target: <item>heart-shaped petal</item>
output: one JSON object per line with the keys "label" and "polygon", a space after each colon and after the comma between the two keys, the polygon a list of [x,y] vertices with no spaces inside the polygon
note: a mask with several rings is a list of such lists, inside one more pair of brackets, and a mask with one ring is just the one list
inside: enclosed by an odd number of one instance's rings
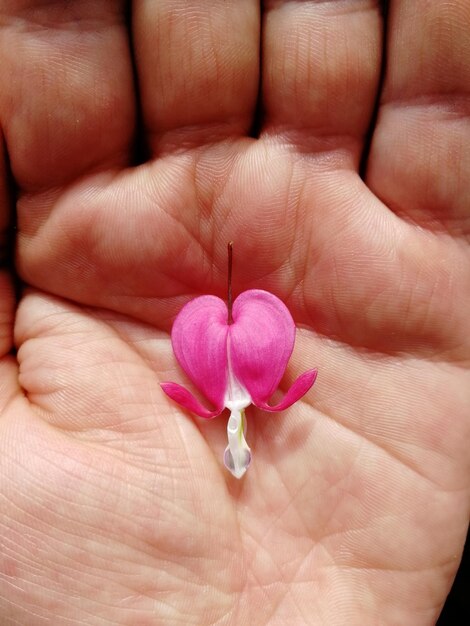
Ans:
{"label": "heart-shaped petal", "polygon": [[[219,297],[206,295],[194,299],[184,306],[175,320],[171,335],[173,349],[178,362],[191,380],[199,390],[216,408],[216,412],[210,410],[202,417],[212,417],[220,413],[223,409],[224,396],[227,384],[227,336],[228,330],[226,305]],[[184,399],[180,391],[176,392],[173,388],[164,389],[167,393],[182,405],[201,415],[201,409],[194,411],[190,404],[195,407],[193,403],[189,401],[190,397],[202,408],[199,402],[187,391]],[[172,395],[174,390],[179,399]]]}
{"label": "heart-shaped petal", "polygon": [[234,322],[229,328],[230,354],[232,368],[236,377],[248,391],[255,405],[266,410],[281,410],[288,407],[301,397],[313,384],[316,374],[312,372],[305,373],[296,381],[282,402],[273,408],[266,404],[277,388],[282,377],[293,349],[295,338],[295,325],[291,315],[284,303],[272,294],[261,290],[249,290],[240,294],[234,303],[232,315]]}

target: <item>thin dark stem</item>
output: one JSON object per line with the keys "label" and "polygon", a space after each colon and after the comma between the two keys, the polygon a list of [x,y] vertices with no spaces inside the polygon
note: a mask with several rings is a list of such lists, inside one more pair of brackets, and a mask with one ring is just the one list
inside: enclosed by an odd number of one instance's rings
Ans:
{"label": "thin dark stem", "polygon": [[227,297],[228,319],[228,324],[233,324],[232,309],[232,275],[233,253],[233,243],[234,242],[230,241],[227,246],[228,256],[228,282],[227,284],[228,288]]}

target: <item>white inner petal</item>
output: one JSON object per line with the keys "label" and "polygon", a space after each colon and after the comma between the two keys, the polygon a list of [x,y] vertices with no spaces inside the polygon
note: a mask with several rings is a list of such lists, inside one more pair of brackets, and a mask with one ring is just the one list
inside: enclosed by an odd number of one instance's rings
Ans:
{"label": "white inner petal", "polygon": [[227,426],[228,444],[224,454],[224,463],[227,468],[236,478],[241,478],[246,471],[251,461],[251,451],[245,440],[246,424],[246,420],[244,410],[240,410],[234,409],[231,413]]}
{"label": "white inner petal", "polygon": [[224,399],[224,406],[232,411],[242,410],[251,404],[251,398],[249,393],[234,375],[231,363],[230,345],[230,341],[228,341],[227,351],[228,365],[228,374],[227,387]]}
{"label": "white inner petal", "polygon": [[227,428],[230,433],[233,434],[237,433],[239,425],[237,419],[231,413],[230,419],[229,419]]}
{"label": "white inner petal", "polygon": [[224,406],[231,411],[230,417],[227,424],[227,429],[228,445],[224,453],[224,463],[228,470],[237,478],[241,478],[246,471],[251,461],[251,451],[245,439],[246,427],[246,419],[244,409],[251,404],[251,398],[249,393],[234,375],[231,363],[230,346],[230,341],[228,340],[227,350],[228,364],[228,374],[227,387],[224,400]]}

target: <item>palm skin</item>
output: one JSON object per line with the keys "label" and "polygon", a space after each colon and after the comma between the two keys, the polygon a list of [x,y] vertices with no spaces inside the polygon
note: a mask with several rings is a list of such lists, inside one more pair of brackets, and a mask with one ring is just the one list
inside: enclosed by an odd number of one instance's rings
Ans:
{"label": "palm skin", "polygon": [[[381,12],[374,2],[359,2],[359,10],[345,10],[345,3],[267,3],[263,19],[263,117],[259,138],[248,137],[256,102],[260,16],[256,2],[223,3],[200,9],[201,4],[135,2],[133,36],[143,124],[151,156],[145,164],[130,168],[135,108],[123,13],[117,2],[75,3],[70,10],[38,2],[10,2],[1,39],[4,73],[17,79],[0,99],[5,144],[18,192],[17,270],[27,287],[15,312],[8,274],[2,277],[0,469],[0,611],[3,624],[221,624],[433,625],[458,567],[469,513],[469,356],[470,254],[467,243],[469,158],[463,152],[469,130],[459,106],[470,83],[460,62],[469,17],[463,3],[436,2],[425,17],[412,2],[391,2],[388,68],[364,183],[357,169],[379,82]],[[187,383],[172,354],[169,337],[172,321],[184,302],[204,292],[226,297],[226,243],[235,243],[234,292],[260,287],[278,295],[289,307],[299,328],[295,350],[284,379],[285,388],[301,371],[318,366],[319,380],[303,400],[281,415],[248,410],[248,440],[255,458],[245,478],[238,483],[222,467],[226,418],[204,421],[185,413],[165,397],[158,383],[169,380]],[[436,50],[423,43],[435,25],[450,19],[455,31],[440,31],[447,65],[435,62]],[[401,42],[411,31],[422,53],[418,69],[400,63]],[[32,96],[20,110],[10,104],[30,89],[39,71],[45,101]],[[46,61],[57,50],[64,51],[61,83]],[[7,204],[6,176],[2,186],[4,224]],[[10,356],[13,324],[17,358]]]}

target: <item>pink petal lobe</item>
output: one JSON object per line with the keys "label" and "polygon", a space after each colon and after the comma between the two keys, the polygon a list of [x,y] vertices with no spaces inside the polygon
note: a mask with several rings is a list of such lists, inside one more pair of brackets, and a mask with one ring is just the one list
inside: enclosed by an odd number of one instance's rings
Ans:
{"label": "pink petal lobe", "polygon": [[[180,365],[190,379],[198,389],[216,408],[218,412],[207,414],[202,417],[211,417],[220,413],[223,407],[224,396],[227,383],[227,335],[228,331],[227,318],[227,308],[224,302],[218,297],[207,295],[193,299],[183,307],[176,318],[172,328],[171,337],[173,350]],[[178,391],[184,407],[195,406],[194,401],[199,406],[199,410],[193,410],[199,415],[203,414],[200,409],[205,411],[201,404],[185,389],[185,395]],[[164,390],[168,393],[168,388]]]}
{"label": "pink petal lobe", "polygon": [[[239,295],[234,302],[232,311],[233,323],[229,327],[229,351],[232,368],[236,377],[248,391],[255,405],[264,406],[277,388],[282,377],[293,349],[295,338],[295,325],[291,315],[284,303],[272,294],[261,290],[248,290]],[[292,397],[297,397],[297,390],[303,388],[300,382],[297,389],[295,382],[292,388]]]}
{"label": "pink petal lobe", "polygon": [[264,402],[254,401],[255,405],[259,408],[270,412],[281,411],[291,406],[307,393],[314,383],[317,376],[318,370],[314,369],[315,370],[309,370],[298,377],[289,389],[282,400],[277,405],[271,406]]}
{"label": "pink petal lobe", "polygon": [[222,406],[213,411],[207,409],[186,389],[180,385],[171,382],[169,383],[162,383],[161,386],[163,390],[168,396],[182,407],[203,418],[212,418],[220,414],[223,408]]}

